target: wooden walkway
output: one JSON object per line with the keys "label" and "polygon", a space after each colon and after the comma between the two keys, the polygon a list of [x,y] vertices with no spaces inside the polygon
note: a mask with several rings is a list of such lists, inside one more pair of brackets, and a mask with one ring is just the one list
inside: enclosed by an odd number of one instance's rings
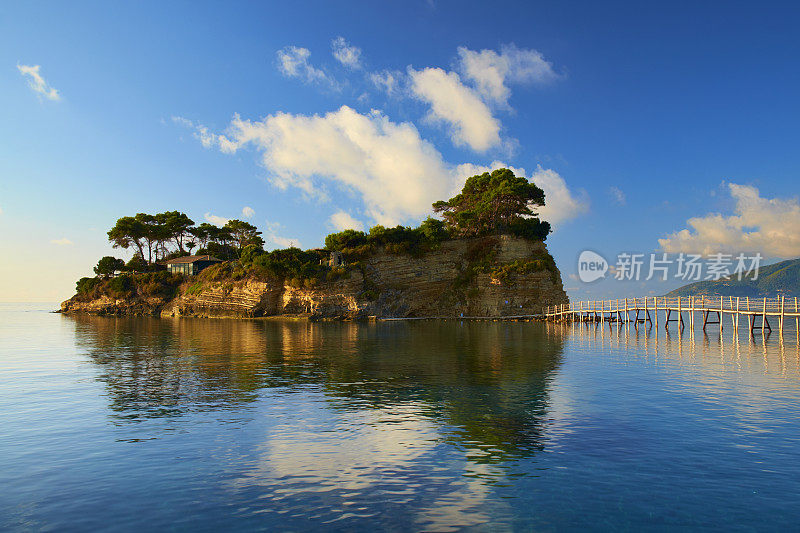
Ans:
{"label": "wooden walkway", "polygon": [[748,330],[751,336],[758,332],[772,331],[771,319],[776,324],[782,339],[787,320],[793,321],[800,343],[800,306],[796,297],[792,298],[779,297],[775,298],[717,297],[692,297],[654,297],[632,298],[598,301],[588,301],[545,307],[544,314],[546,319],[556,321],[633,323],[638,329],[639,324],[643,324],[647,327],[659,327],[659,321],[663,320],[664,327],[668,330],[670,322],[676,322],[679,329],[683,330],[687,320],[692,333],[697,325],[702,323],[703,332],[709,324],[718,324],[721,331],[728,315],[735,334],[738,334],[741,317],[746,317]]}

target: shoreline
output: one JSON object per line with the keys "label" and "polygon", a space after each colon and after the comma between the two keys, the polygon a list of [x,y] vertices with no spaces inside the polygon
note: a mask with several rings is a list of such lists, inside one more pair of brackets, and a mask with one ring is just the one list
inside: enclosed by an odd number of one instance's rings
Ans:
{"label": "shoreline", "polygon": [[545,315],[541,314],[486,316],[437,316],[415,317],[388,317],[366,316],[354,318],[330,317],[319,317],[307,314],[290,314],[247,317],[249,316],[194,316],[190,315],[174,316],[123,314],[108,314],[84,312],[71,312],[58,309],[49,312],[69,316],[91,316],[109,318],[119,318],[142,317],[164,319],[181,319],[186,318],[197,319],[248,320],[277,321],[339,322],[387,322],[435,320],[440,321],[515,321],[536,322],[545,321]]}

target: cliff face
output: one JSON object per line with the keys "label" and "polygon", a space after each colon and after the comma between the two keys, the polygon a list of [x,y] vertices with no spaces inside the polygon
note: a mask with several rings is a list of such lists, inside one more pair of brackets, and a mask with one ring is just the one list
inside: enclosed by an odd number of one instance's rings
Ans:
{"label": "cliff face", "polygon": [[[245,317],[291,314],[306,314],[319,317],[354,318],[370,316],[385,317],[464,316],[505,316],[539,314],[544,306],[568,302],[559,273],[542,243],[506,236],[446,241],[437,249],[418,257],[405,254],[376,253],[351,270],[348,277],[309,288],[297,288],[282,284],[249,280],[212,282],[189,290],[186,286],[176,298],[167,301],[157,298],[113,301],[108,297],[81,303],[74,298],[61,305],[64,312],[89,312],[103,314],[150,314],[166,316]],[[541,267],[542,263],[550,263],[548,268]]]}

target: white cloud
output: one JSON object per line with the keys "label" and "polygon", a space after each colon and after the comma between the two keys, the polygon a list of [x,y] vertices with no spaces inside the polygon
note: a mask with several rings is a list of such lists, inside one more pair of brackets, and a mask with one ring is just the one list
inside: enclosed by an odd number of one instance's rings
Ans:
{"label": "white cloud", "polygon": [[284,237],[279,234],[283,227],[280,223],[265,220],[265,227],[262,232],[262,235],[267,245],[271,245],[275,248],[285,248],[296,247],[300,248],[302,245],[298,239]]}
{"label": "white cloud", "polygon": [[500,144],[500,122],[492,116],[491,111],[473,90],[463,84],[455,72],[446,72],[439,68],[426,68],[420,71],[409,68],[412,94],[431,105],[428,119],[447,123],[450,128],[452,141],[458,146],[466,145],[477,151],[482,152]]}
{"label": "white cloud", "polygon": [[734,214],[726,215],[718,213],[692,218],[687,221],[688,228],[673,233],[659,240],[659,245],[666,253],[700,253],[704,254],[721,253],[760,252],[769,257],[792,258],[800,256],[800,204],[797,198],[763,198],[756,187],[729,183],[728,190],[735,201]]}
{"label": "white cloud", "polygon": [[74,243],[66,237],[62,237],[62,238],[49,241],[53,244],[60,246],[66,246],[73,245]]}
{"label": "white cloud", "polygon": [[329,220],[330,225],[337,231],[342,231],[348,229],[363,231],[364,227],[363,223],[353,217],[348,213],[342,210],[340,210],[332,215]]}
{"label": "white cloud", "polygon": [[309,63],[310,51],[305,48],[293,46],[287,46],[277,52],[278,67],[282,74],[288,77],[298,78],[308,83],[324,83],[330,85],[333,89],[338,89],[338,83],[323,71],[315,67]]}
{"label": "white cloud", "polygon": [[362,52],[360,48],[348,44],[344,38],[340,36],[332,40],[332,53],[335,59],[345,66],[354,69],[361,68],[360,58]]}
{"label": "white cloud", "polygon": [[[528,179],[542,189],[545,194],[545,205],[536,209],[540,219],[548,221],[556,229],[562,223],[587,213],[590,205],[588,194],[583,190],[571,190],[563,179],[556,171],[538,166],[536,170]],[[501,168],[509,168],[518,176],[528,177],[524,168],[517,168],[499,161],[494,161],[491,165],[487,166],[468,164],[463,164],[456,167],[456,173],[461,179],[455,183],[456,188],[455,192],[459,191],[468,177]]]}
{"label": "white cloud", "polygon": [[553,69],[552,64],[545,60],[542,54],[536,50],[520,49],[513,45],[506,45],[501,48],[501,53],[491,50],[472,51],[464,47],[459,47],[459,66],[465,77],[474,82],[477,89],[484,99],[507,107],[510,94],[507,82],[545,84],[560,77]]}
{"label": "white cloud", "polygon": [[378,222],[389,226],[421,216],[429,211],[433,201],[444,197],[452,188],[451,174],[440,153],[428,142],[421,138],[413,124],[393,122],[377,110],[362,115],[346,105],[337,110],[323,115],[304,116],[278,112],[259,121],[242,120],[237,114],[231,122],[227,137],[234,151],[246,145],[253,145],[261,152],[263,164],[270,174],[269,180],[279,188],[296,187],[312,196],[321,197],[325,182],[361,194],[368,216]]}
{"label": "white cloud", "polygon": [[206,126],[197,124],[190,120],[179,116],[172,116],[171,119],[174,123],[194,130],[193,134],[201,143],[206,148],[218,147],[222,151],[226,153],[231,153],[235,152],[237,148],[234,143],[223,135],[218,135],[211,132]]}
{"label": "white cloud", "polygon": [[545,205],[538,210],[541,218],[549,222],[555,227],[566,221],[589,212],[590,201],[585,191],[581,190],[574,191],[569,189],[564,179],[555,171],[551,169],[544,169],[539,165],[529,179],[542,189],[545,193]]}
{"label": "white cloud", "polygon": [[609,189],[609,193],[617,204],[621,205],[626,205],[626,195],[622,190],[615,186],[611,186]]}
{"label": "white cloud", "polygon": [[222,217],[207,212],[204,216],[205,220],[210,223],[220,227],[224,226],[230,219]]}
{"label": "white cloud", "polygon": [[[339,110],[322,115],[307,116],[280,112],[258,121],[243,120],[236,114],[225,135],[216,136],[220,150],[231,153],[247,146],[254,146],[260,153],[262,163],[269,173],[268,179],[278,188],[296,187],[313,197],[323,198],[326,185],[333,185],[360,196],[366,214],[372,221],[388,226],[417,221],[431,212],[431,204],[435,201],[448,198],[460,191],[467,177],[505,166],[524,176],[526,171],[495,161],[490,167],[471,164],[454,165],[447,163],[433,145],[422,138],[412,123],[394,123],[379,111],[361,114],[344,105]],[[546,207],[541,210],[542,217],[554,225],[588,211],[588,200],[584,191],[573,192],[555,171],[538,167],[531,179],[546,192]]]}
{"label": "white cloud", "polygon": [[373,72],[369,74],[369,80],[379,89],[387,93],[388,95],[393,96],[399,89],[400,84],[403,78],[403,73],[396,71],[384,70],[379,72]]}
{"label": "white cloud", "polygon": [[17,67],[20,73],[25,77],[27,77],[28,84],[31,89],[38,94],[50,100],[56,101],[60,100],[60,94],[56,89],[48,84],[40,74],[40,65],[19,65],[18,63]]}
{"label": "white cloud", "polygon": [[251,218],[255,215],[255,211],[252,207],[246,206],[242,208],[242,216],[245,218]]}

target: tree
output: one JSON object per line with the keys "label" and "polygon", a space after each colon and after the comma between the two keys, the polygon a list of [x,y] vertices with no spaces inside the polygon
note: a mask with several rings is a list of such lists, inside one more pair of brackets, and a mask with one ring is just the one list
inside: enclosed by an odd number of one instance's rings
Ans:
{"label": "tree", "polygon": [[[465,237],[510,232],[521,226],[528,230],[534,225],[541,230],[546,228],[545,236],[549,230],[549,224],[538,221],[534,207],[544,206],[545,196],[541,189],[523,177],[516,177],[511,170],[504,168],[468,178],[461,193],[446,201],[439,201],[433,204],[434,211],[442,214],[446,226],[454,235]],[[529,223],[521,222],[529,219]]]}
{"label": "tree", "polygon": [[125,266],[125,270],[132,272],[143,272],[148,270],[148,265],[140,253],[136,253],[128,262]]}
{"label": "tree", "polygon": [[241,251],[245,246],[252,244],[263,248],[264,240],[260,237],[261,233],[257,227],[244,221],[233,219],[228,221],[222,229],[228,231],[232,240]]}
{"label": "tree", "polygon": [[121,259],[110,256],[104,256],[99,260],[97,265],[93,269],[96,275],[106,277],[114,274],[114,272],[121,270],[125,268],[125,262]]}
{"label": "tree", "polygon": [[207,244],[210,240],[214,240],[214,237],[219,228],[212,224],[205,222],[189,230],[191,234],[195,239],[195,242],[200,249],[206,248]]}
{"label": "tree", "polygon": [[335,251],[339,251],[345,248],[351,248],[367,244],[368,240],[367,234],[362,231],[347,229],[337,233],[329,234],[325,239],[325,246],[328,250]]}
{"label": "tree", "polygon": [[190,234],[190,230],[194,225],[194,221],[190,219],[187,215],[178,211],[169,211],[156,215],[156,219],[159,224],[164,226],[164,234],[167,238],[172,239],[180,252],[184,252],[184,238]]}
{"label": "tree", "polygon": [[447,239],[449,235],[444,222],[440,220],[431,217],[427,217],[421,224],[418,229],[424,239],[430,242],[439,242]]}
{"label": "tree", "polygon": [[158,223],[156,216],[145,213],[139,213],[133,218],[140,223],[143,230],[143,239],[147,246],[148,252],[148,263],[153,263],[153,254],[154,248],[157,253],[157,245],[160,240],[163,239],[163,228]]}
{"label": "tree", "polygon": [[107,233],[109,240],[113,243],[113,247],[127,249],[132,245],[136,247],[140,256],[144,258],[144,250],[145,236],[147,229],[141,221],[134,217],[127,216],[118,219],[114,227]]}

